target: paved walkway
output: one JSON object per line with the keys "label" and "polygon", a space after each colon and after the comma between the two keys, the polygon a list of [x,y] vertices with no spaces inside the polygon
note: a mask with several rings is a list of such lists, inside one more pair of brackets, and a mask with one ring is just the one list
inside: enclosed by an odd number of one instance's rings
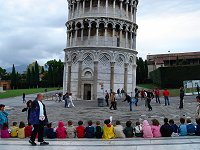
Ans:
{"label": "paved walkway", "polygon": [[123,149],[130,150],[146,150],[144,149],[153,150],[167,150],[171,149],[176,150],[199,150],[200,148],[199,147],[200,141],[199,137],[179,137],[177,138],[170,138],[148,139],[135,139],[137,138],[129,139],[116,139],[107,141],[103,140],[89,139],[84,139],[62,140],[49,140],[47,141],[51,144],[48,146],[36,146],[31,146],[28,142],[28,140],[12,139],[0,139],[0,149],[3,150],[19,150],[23,149],[30,150],[41,149],[41,150],[45,149],[56,150],[94,150],[92,149],[99,150],[113,150],[111,149],[119,150]]}

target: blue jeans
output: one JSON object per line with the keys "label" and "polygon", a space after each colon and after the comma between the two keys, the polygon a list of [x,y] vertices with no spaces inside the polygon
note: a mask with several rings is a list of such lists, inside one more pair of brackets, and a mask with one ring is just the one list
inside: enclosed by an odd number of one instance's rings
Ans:
{"label": "blue jeans", "polygon": [[132,102],[133,104],[132,99],[129,103],[130,109],[131,112],[132,110]]}
{"label": "blue jeans", "polygon": [[168,96],[166,96],[164,97],[165,101],[165,106],[168,105],[170,105]]}

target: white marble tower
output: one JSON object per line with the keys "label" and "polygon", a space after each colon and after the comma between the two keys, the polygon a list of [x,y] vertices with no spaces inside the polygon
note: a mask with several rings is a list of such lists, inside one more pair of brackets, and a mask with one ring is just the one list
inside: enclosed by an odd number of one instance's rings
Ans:
{"label": "white marble tower", "polygon": [[[136,85],[136,58],[137,54],[136,47],[136,33],[138,27],[136,23],[136,15],[138,0],[68,0],[68,9],[69,7],[68,20],[66,23],[67,31],[67,45],[65,49],[64,73],[63,82],[63,92],[71,92],[76,99],[89,100],[95,100],[99,97],[102,97],[103,90],[111,90],[116,91],[118,88],[123,89],[129,93],[134,92]],[[103,88],[99,85],[103,82]]]}

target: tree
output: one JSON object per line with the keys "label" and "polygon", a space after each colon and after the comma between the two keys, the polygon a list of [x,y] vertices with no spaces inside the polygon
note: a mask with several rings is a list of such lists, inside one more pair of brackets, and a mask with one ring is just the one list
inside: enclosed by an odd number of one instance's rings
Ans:
{"label": "tree", "polygon": [[0,78],[3,80],[7,73],[6,74],[6,70],[0,67]]}
{"label": "tree", "polygon": [[140,56],[138,60],[138,57],[136,63],[137,63],[136,74],[136,82],[140,84],[143,83],[145,83],[143,82],[147,79],[148,75],[147,61],[146,64]]}
{"label": "tree", "polygon": [[29,88],[31,87],[31,72],[29,67],[27,70],[26,79],[26,83]]}
{"label": "tree", "polygon": [[16,78],[16,73],[14,64],[13,64],[11,76],[11,88],[14,89],[16,88],[16,81],[17,83]]}
{"label": "tree", "polygon": [[34,66],[32,66],[31,73],[31,77],[30,81],[32,82],[30,82],[32,87],[34,88],[35,86],[35,71]]}
{"label": "tree", "polygon": [[36,60],[34,68],[35,70],[34,69],[35,73],[34,71],[35,75],[34,77],[35,79],[35,84],[37,88],[39,85],[39,66]]}

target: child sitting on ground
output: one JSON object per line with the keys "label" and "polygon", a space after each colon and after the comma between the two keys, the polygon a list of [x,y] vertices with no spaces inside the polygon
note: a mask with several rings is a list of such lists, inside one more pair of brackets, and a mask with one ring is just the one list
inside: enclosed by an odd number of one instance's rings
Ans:
{"label": "child sitting on ground", "polygon": [[103,131],[104,129],[102,138],[105,139],[110,139],[115,138],[114,129],[113,125],[111,123],[110,119],[106,119],[104,122],[104,124]]}
{"label": "child sitting on ground", "polygon": [[132,122],[131,121],[127,121],[126,124],[126,126],[124,130],[123,131],[126,137],[126,138],[130,138],[134,137],[134,133],[132,125],[131,127]]}
{"label": "child sitting on ground", "polygon": [[83,125],[83,121],[78,121],[78,127],[76,127],[76,132],[77,138],[84,138],[85,136],[85,127]]}
{"label": "child sitting on ground", "polygon": [[136,126],[134,128],[134,132],[136,137],[143,137],[143,133],[141,124],[139,123],[141,122],[136,122]]}
{"label": "child sitting on ground", "polygon": [[158,120],[157,119],[153,119],[152,122],[151,130],[152,130],[153,137],[157,138],[160,137],[161,137],[160,129],[160,125]]}
{"label": "child sitting on ground", "polygon": [[52,123],[48,123],[47,126],[47,128],[45,132],[46,132],[45,135],[46,133],[46,138],[52,139],[56,138],[56,132],[55,132],[53,127],[52,129]]}
{"label": "child sitting on ground", "polygon": [[8,125],[7,123],[4,123],[1,130],[1,138],[10,138],[10,135]]}
{"label": "child sitting on ground", "polygon": [[25,138],[25,124],[22,120],[19,125],[18,136],[18,138],[22,138],[20,139]]}
{"label": "child sitting on ground", "polygon": [[195,126],[191,121],[189,118],[185,121],[187,122],[186,128],[187,126],[187,134],[190,135],[195,135]]}
{"label": "child sitting on ground", "polygon": [[116,122],[116,126],[114,126],[114,131],[116,138],[125,138],[125,134],[123,132],[123,127],[120,122],[120,121],[117,120]]}
{"label": "child sitting on ground", "polygon": [[76,136],[76,129],[73,125],[73,123],[70,119],[68,122],[67,130],[66,128],[67,136],[69,138],[75,138]]}
{"label": "child sitting on ground", "polygon": [[179,136],[186,136],[187,134],[187,126],[185,124],[185,119],[184,118],[180,118],[180,122],[181,124],[179,126],[178,130]]}
{"label": "child sitting on ground", "polygon": [[103,134],[103,130],[101,126],[100,125],[100,121],[98,121],[96,122],[95,133],[95,137],[99,139],[101,139]]}
{"label": "child sitting on ground", "polygon": [[88,138],[94,138],[94,127],[91,125],[93,124],[91,120],[89,122],[88,120],[88,125],[85,129],[85,137]]}
{"label": "child sitting on ground", "polygon": [[59,121],[58,124],[58,126],[56,130],[56,137],[59,138],[66,138],[67,137],[66,128],[64,126],[64,122],[63,121]]}
{"label": "child sitting on ground", "polygon": [[30,123],[28,123],[28,124],[25,128],[25,137],[31,137],[32,131],[32,127]]}
{"label": "child sitting on ground", "polygon": [[170,118],[169,123],[172,129],[173,134],[177,133],[178,131],[178,126],[175,124],[173,119],[171,119]]}
{"label": "child sitting on ground", "polygon": [[12,137],[14,138],[18,136],[18,130],[19,128],[17,126],[17,122],[13,122],[13,126],[11,128],[10,126],[11,136]]}
{"label": "child sitting on ground", "polygon": [[151,128],[151,127],[146,119],[145,121],[144,119],[143,124],[143,137],[146,138],[153,138],[153,134]]}

